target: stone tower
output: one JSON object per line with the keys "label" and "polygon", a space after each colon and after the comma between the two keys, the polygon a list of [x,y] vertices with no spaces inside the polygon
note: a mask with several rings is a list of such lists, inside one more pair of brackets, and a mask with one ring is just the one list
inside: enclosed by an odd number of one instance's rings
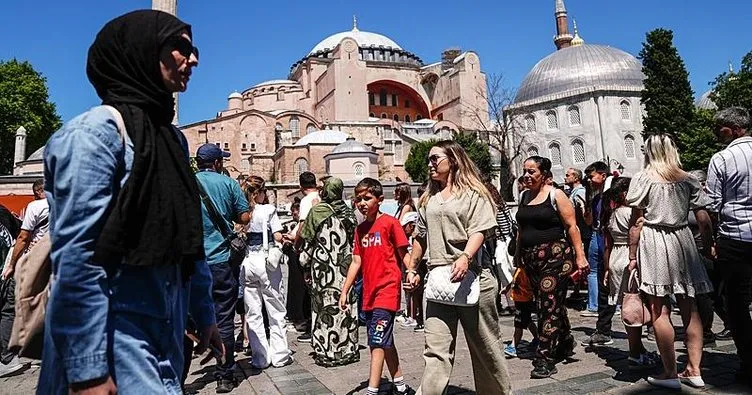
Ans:
{"label": "stone tower", "polygon": [[17,129],[15,136],[15,145],[13,166],[15,175],[17,170],[16,167],[19,162],[23,162],[26,158],[25,154],[26,152],[26,141],[27,133],[25,128],[22,126]]}
{"label": "stone tower", "polygon": [[555,7],[555,15],[557,34],[554,38],[554,42],[556,46],[557,50],[570,47],[573,37],[568,30],[568,18],[566,9],[564,4],[564,0],[556,0]]}
{"label": "stone tower", "polygon": [[[163,11],[169,13],[173,15],[177,15],[177,0],[152,0],[152,9],[157,10]],[[179,97],[177,93],[174,94],[175,106],[175,113],[173,121],[173,125],[178,125],[178,103]]]}

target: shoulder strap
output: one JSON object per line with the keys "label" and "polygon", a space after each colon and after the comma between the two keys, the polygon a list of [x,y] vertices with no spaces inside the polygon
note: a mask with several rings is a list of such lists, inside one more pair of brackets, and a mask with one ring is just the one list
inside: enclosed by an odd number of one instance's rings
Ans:
{"label": "shoulder strap", "polygon": [[550,201],[554,209],[554,210],[558,212],[558,209],[556,201],[556,193],[557,189],[553,187],[549,194]]}
{"label": "shoulder strap", "polygon": [[262,247],[264,251],[268,251],[269,249],[269,218],[267,214],[266,213],[263,217],[262,232]]}
{"label": "shoulder strap", "polygon": [[200,180],[197,178],[196,180],[198,185],[200,197],[206,208],[210,219],[213,224],[218,229],[225,239],[229,239],[230,233],[225,221],[223,221],[215,206],[213,202],[206,192]]}

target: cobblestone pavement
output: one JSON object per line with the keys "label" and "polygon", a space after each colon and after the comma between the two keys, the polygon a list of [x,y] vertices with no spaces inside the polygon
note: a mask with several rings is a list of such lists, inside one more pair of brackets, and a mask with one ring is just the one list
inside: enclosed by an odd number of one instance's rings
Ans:
{"label": "cobblestone pavement", "polygon": [[[548,379],[534,380],[529,378],[531,353],[521,346],[520,358],[508,360],[508,367],[515,394],[584,394],[588,393],[653,394],[666,393],[650,386],[644,379],[645,375],[652,372],[630,373],[627,367],[627,340],[618,315],[614,320],[614,344],[593,350],[578,346],[572,360],[558,365],[559,373]],[[283,368],[271,368],[261,372],[248,366],[247,356],[239,355],[237,377],[240,385],[232,393],[241,394],[349,394],[365,392],[368,374],[368,353],[366,347],[361,348],[361,362],[344,367],[324,368],[315,365],[309,354],[311,345],[297,343],[295,332],[289,332],[290,347],[295,351],[295,363]],[[733,372],[739,366],[732,341],[717,341],[715,345],[706,348],[703,357],[703,377],[708,386],[702,391],[683,386],[685,393],[718,393],[731,394],[752,393],[749,389],[734,384]],[[419,385],[424,365],[422,354],[424,343],[423,335],[397,324],[395,335],[406,382],[415,389]],[[449,394],[472,394],[474,389],[469,351],[460,330],[460,337],[457,343],[455,366],[450,382]],[[7,378],[0,379],[0,394],[33,394],[39,371],[37,365]],[[202,368],[194,358],[186,390],[200,394],[214,394],[216,386],[211,365]],[[596,319],[580,317],[577,311],[569,310],[575,337],[580,338],[592,333]],[[512,317],[502,317],[504,338],[509,339],[512,334]],[[686,362],[685,348],[681,342],[676,342],[679,366]],[[388,393],[391,384],[384,377],[381,388],[382,393]],[[656,350],[655,343],[644,340],[647,349]],[[676,325],[681,322],[677,314],[673,316]],[[361,326],[361,340],[366,337]],[[527,332],[524,338],[531,339]],[[716,325],[715,331],[722,329]]]}

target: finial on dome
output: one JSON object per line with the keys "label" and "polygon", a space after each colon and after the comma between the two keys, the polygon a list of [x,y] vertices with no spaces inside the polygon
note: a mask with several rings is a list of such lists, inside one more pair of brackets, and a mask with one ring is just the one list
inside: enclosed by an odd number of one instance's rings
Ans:
{"label": "finial on dome", "polygon": [[579,36],[577,24],[575,19],[573,19],[574,35],[574,36],[571,42],[571,46],[580,46],[584,44],[584,40]]}
{"label": "finial on dome", "polygon": [[728,64],[729,69],[729,73],[734,73],[733,65],[731,61],[729,61]]}
{"label": "finial on dome", "polygon": [[352,31],[358,31],[357,24],[357,19],[356,15],[353,15],[353,27]]}

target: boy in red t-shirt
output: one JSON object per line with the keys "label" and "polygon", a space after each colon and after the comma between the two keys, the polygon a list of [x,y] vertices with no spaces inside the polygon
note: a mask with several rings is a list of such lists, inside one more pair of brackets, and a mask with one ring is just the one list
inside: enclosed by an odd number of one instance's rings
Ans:
{"label": "boy in red t-shirt", "polygon": [[409,261],[408,240],[398,220],[394,217],[380,213],[380,205],[383,201],[383,189],[380,182],[371,178],[364,178],[355,187],[355,201],[357,209],[365,216],[365,221],[358,226],[355,232],[353,257],[341,295],[339,303],[343,310],[347,308],[347,296],[358,274],[362,270],[363,282],[362,310],[366,313],[366,321],[371,357],[370,373],[367,394],[374,395],[378,393],[383,367],[385,360],[397,394],[414,393],[404,382],[399,364],[398,353],[393,341],[393,331],[395,315],[399,309],[402,280],[400,261],[406,265]]}

